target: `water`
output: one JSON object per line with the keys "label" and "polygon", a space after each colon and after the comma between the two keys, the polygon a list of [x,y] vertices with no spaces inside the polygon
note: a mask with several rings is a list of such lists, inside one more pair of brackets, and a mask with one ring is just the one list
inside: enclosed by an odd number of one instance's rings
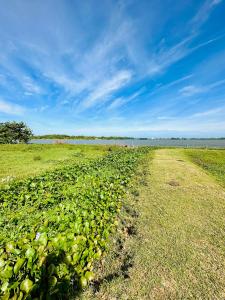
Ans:
{"label": "water", "polygon": [[100,145],[98,144],[105,145],[111,145],[144,146],[151,146],[174,147],[203,148],[205,147],[208,148],[225,148],[225,140],[218,140],[212,139],[202,140],[198,139],[192,140],[182,140],[160,139],[155,139],[143,140],[139,139],[111,140],[102,140],[98,139],[94,140],[69,140],[62,140],[44,139],[40,139],[38,140],[31,140],[30,144],[31,143],[40,144],[53,144],[57,143],[76,144],[81,144]]}

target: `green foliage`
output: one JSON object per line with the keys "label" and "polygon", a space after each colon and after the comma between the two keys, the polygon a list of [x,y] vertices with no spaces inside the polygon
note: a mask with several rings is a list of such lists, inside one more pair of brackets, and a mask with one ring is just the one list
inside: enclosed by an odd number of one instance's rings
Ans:
{"label": "green foliage", "polygon": [[114,231],[117,225],[116,217],[121,206],[121,202],[126,193],[126,189],[132,176],[139,159],[147,151],[146,147],[137,149],[124,149],[112,152],[103,158],[86,163],[75,164],[35,177],[19,182],[15,182],[1,189],[0,198],[0,247],[0,282],[1,290],[0,295],[6,299],[12,298],[19,299],[60,299],[67,299],[69,293],[76,292],[87,286],[88,282],[94,278],[93,268],[95,261],[100,259],[106,250],[109,234]]}
{"label": "green foliage", "polygon": [[15,122],[10,122],[0,123],[0,144],[9,144],[26,143],[29,141],[32,136],[32,132],[30,128],[23,122],[17,122],[13,121]]}

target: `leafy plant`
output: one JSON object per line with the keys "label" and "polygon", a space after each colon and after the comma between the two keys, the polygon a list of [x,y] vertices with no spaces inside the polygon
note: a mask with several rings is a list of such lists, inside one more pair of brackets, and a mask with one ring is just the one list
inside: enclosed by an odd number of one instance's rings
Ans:
{"label": "leafy plant", "polygon": [[126,194],[126,190],[139,159],[145,154],[148,148],[138,148],[136,149],[127,149],[111,152],[103,158],[86,163],[71,165],[24,181],[16,182],[2,188],[0,195],[0,206],[1,210],[0,217],[0,282],[2,299],[47,299],[56,299],[61,298],[66,299],[71,292],[75,293],[86,286],[94,277],[94,263],[101,258],[107,248],[107,243],[110,234],[117,228],[117,214],[121,207],[121,201]]}

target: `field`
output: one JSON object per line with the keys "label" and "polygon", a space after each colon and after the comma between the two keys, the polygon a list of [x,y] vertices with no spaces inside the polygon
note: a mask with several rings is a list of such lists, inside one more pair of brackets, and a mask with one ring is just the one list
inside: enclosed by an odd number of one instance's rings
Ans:
{"label": "field", "polygon": [[[20,177],[7,185],[2,185],[0,200],[0,245],[0,272],[1,292],[7,300],[14,295],[14,299],[177,299],[225,299],[225,253],[224,245],[225,227],[224,176],[223,169],[225,158],[225,150],[128,148],[108,147],[53,145],[52,149],[45,145],[41,151],[35,148],[30,156],[30,165],[25,166]],[[36,155],[51,157],[51,150],[56,153],[57,162],[49,167],[47,163],[37,169],[36,177],[31,178],[29,171],[37,161],[31,158]],[[8,153],[4,161],[13,168],[12,157],[19,157],[24,146],[19,145],[14,155]],[[65,156],[59,151],[65,147]]]}
{"label": "field", "polygon": [[213,175],[224,187],[225,185],[225,150],[205,150],[199,149],[200,150],[192,149],[190,150],[186,150],[186,153],[191,160],[198,165],[208,172],[208,173]]}
{"label": "field", "polygon": [[37,145],[33,144],[31,145],[1,145],[0,150],[0,183],[6,183],[16,178],[22,179],[23,178],[41,173],[41,172],[65,165],[67,163],[73,161],[78,161],[90,159],[99,157],[105,154],[109,147],[105,146],[101,147],[97,146],[76,146],[63,144],[49,145]]}

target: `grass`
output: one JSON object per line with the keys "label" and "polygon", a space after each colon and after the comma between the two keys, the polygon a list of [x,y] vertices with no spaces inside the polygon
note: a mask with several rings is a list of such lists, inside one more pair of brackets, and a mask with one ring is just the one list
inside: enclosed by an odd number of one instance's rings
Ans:
{"label": "grass", "polygon": [[71,161],[85,160],[99,157],[103,155],[108,151],[109,147],[107,146],[83,145],[69,145],[65,144],[49,145],[24,145],[20,144],[18,145],[0,145],[0,184],[5,183],[10,180],[15,178],[20,179],[39,174],[47,170],[52,169],[67,163]]}
{"label": "grass", "polygon": [[[136,180],[135,189],[130,197],[129,202],[125,205],[119,232],[112,242],[111,250],[101,267],[95,285],[85,293],[83,299],[225,299],[225,253],[224,242],[225,228],[224,224],[225,214],[224,191],[214,180],[203,171],[188,160],[182,149],[161,149],[155,151],[154,159],[149,158],[143,165]],[[132,226],[133,230],[128,230]]]}
{"label": "grass", "polygon": [[224,187],[225,185],[225,150],[208,150],[198,149],[200,150],[194,149],[186,150],[185,151],[185,152],[192,162],[196,163],[198,165],[214,176]]}
{"label": "grass", "polygon": [[[136,173],[136,177],[133,183],[133,187],[129,192],[129,198],[125,200],[119,219],[119,228],[117,233],[112,236],[107,256],[94,268],[98,270],[95,282],[78,298],[83,299],[185,299],[225,299],[225,249],[224,245],[225,227],[224,221],[225,215],[224,189],[213,177],[225,186],[225,150],[181,149],[159,149],[154,151],[154,158],[152,153],[143,161]],[[1,176],[15,175],[19,177],[29,176],[31,171],[40,173],[47,168],[52,168],[71,159],[88,159],[103,155],[109,147],[98,146],[48,145],[43,146],[37,145],[26,146],[18,145],[0,147],[2,161],[6,160],[5,165],[0,164]],[[52,165],[48,161],[52,159],[54,153],[55,157]],[[7,163],[11,168],[11,172],[7,172]]]}

